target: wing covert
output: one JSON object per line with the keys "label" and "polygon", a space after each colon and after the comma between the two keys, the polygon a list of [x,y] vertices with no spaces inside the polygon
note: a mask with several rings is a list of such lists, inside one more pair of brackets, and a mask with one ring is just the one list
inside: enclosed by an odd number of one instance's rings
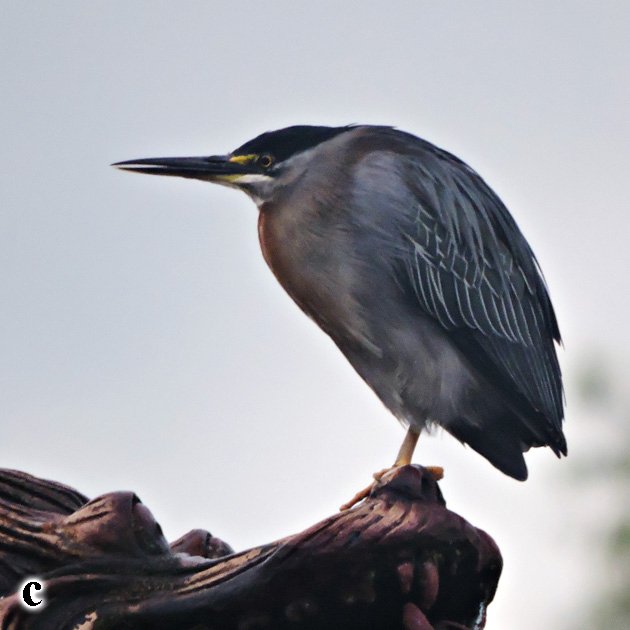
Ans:
{"label": "wing covert", "polygon": [[524,398],[535,411],[542,413],[555,428],[560,428],[563,414],[561,375],[553,342],[561,339],[545,283],[534,255],[507,209],[495,194],[475,172],[453,156],[428,144],[427,151],[407,161],[402,179],[410,189],[413,208],[405,210],[406,220],[399,224],[406,247],[403,255],[407,284],[419,307],[438,321],[443,328],[452,332],[452,338],[478,368],[520,398]]}

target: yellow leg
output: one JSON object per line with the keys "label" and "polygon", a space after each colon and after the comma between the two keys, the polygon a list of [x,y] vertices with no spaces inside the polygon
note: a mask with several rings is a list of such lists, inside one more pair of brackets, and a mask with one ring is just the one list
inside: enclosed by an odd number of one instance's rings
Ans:
{"label": "yellow leg", "polygon": [[394,467],[399,467],[410,464],[420,433],[413,428],[409,427],[394,464]]}
{"label": "yellow leg", "polygon": [[[419,432],[410,427],[408,430],[395,462],[393,468],[407,465],[411,463],[412,456],[416,446],[419,436]],[[425,466],[425,469],[438,481],[442,479],[444,475],[444,471],[442,467],[436,466]]]}
{"label": "yellow leg", "polygon": [[376,482],[382,478],[386,473],[393,469],[410,464],[412,456],[416,446],[419,436],[419,432],[410,427],[407,431],[406,435],[398,453],[395,463],[390,467],[373,474],[375,482],[360,491],[349,501],[343,504],[340,508],[341,512],[349,509],[369,495]]}

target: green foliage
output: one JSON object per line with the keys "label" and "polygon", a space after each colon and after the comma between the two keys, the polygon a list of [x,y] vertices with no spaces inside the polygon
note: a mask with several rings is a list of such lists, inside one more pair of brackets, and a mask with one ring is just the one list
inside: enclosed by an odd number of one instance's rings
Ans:
{"label": "green foliage", "polygon": [[614,425],[617,438],[612,445],[613,453],[594,453],[592,462],[581,462],[580,469],[593,483],[604,483],[618,495],[618,512],[611,518],[611,522],[601,543],[601,556],[604,561],[605,573],[593,585],[594,600],[590,603],[590,610],[583,616],[587,623],[576,627],[580,629],[630,630],[630,411],[619,389],[615,388],[607,374],[602,361],[592,361],[578,379],[579,390],[586,407],[603,413]]}

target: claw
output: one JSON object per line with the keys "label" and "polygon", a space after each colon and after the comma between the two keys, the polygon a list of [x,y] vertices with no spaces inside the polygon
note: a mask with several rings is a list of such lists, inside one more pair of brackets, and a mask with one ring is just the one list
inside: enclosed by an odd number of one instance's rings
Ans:
{"label": "claw", "polygon": [[439,466],[426,466],[425,469],[427,471],[434,477],[435,481],[440,481],[444,476],[444,468]]}

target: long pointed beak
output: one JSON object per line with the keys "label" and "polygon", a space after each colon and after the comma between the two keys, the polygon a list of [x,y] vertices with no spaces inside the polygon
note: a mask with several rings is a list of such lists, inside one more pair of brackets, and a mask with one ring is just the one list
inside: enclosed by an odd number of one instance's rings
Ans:
{"label": "long pointed beak", "polygon": [[119,162],[111,165],[122,170],[153,175],[173,176],[211,181],[227,182],[237,179],[243,175],[260,172],[257,168],[250,165],[235,161],[230,161],[229,156],[208,156],[205,157],[146,158]]}

